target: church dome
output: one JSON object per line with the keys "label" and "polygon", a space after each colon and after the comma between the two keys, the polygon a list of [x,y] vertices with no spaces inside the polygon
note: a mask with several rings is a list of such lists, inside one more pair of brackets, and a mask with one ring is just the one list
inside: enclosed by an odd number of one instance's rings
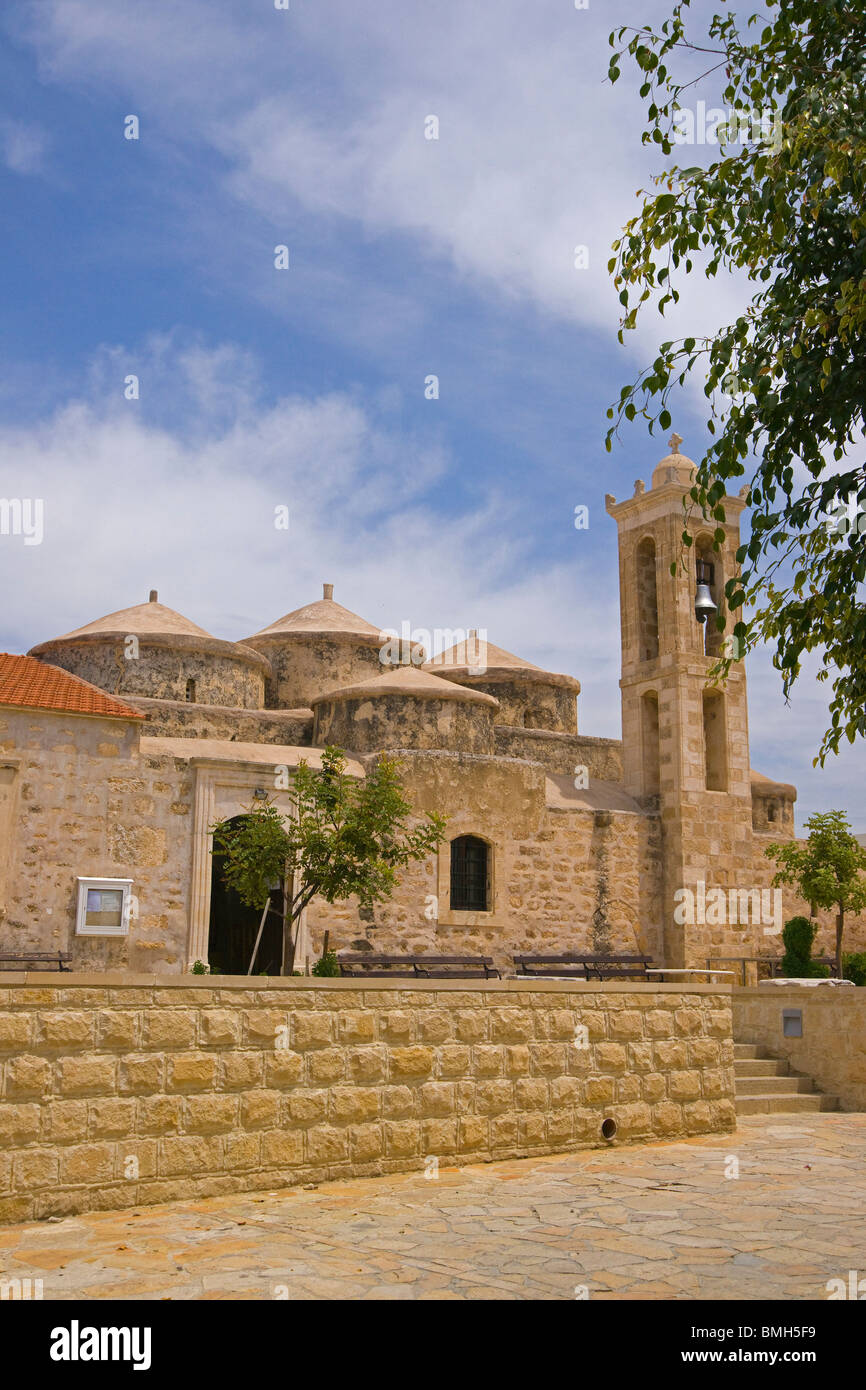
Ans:
{"label": "church dome", "polygon": [[180,613],[160,603],[156,589],[151,591],[148,602],[112,612],[68,633],[32,647],[29,654],[63,668],[110,692],[233,707],[262,708],[265,678],[271,673],[267,657],[245,645],[218,639]]}
{"label": "church dome", "polygon": [[378,646],[382,640],[380,628],[375,627],[356,614],[334,601],[332,584],[323,584],[323,598],[290,612],[255,634],[249,641],[296,635],[302,637],[310,634],[327,635],[345,635],[368,640]]}
{"label": "church dome", "polygon": [[696,466],[693,460],[678,451],[683,439],[675,432],[668,442],[672,452],[658,463],[652,475],[652,489],[673,483],[689,490],[695,481]]}
{"label": "church dome", "polygon": [[361,753],[384,749],[444,749],[457,752],[489,754],[494,750],[493,722],[499,702],[489,694],[453,683],[410,665],[392,667],[381,675],[320,695],[314,699],[315,721],[313,743],[320,746],[330,743]]}
{"label": "church dome", "polygon": [[323,598],[286,614],[245,640],[245,644],[264,654],[272,664],[273,676],[268,685],[267,704],[275,708],[308,708],[320,694],[376,676],[381,672],[380,653],[389,640],[387,634],[333,599],[333,584],[323,584]]}
{"label": "church dome", "polygon": [[465,641],[456,644],[429,660],[422,669],[442,678],[492,695],[499,703],[498,723],[557,732],[575,733],[577,729],[576,699],[580,689],[580,681],[569,675],[550,672],[488,641],[472,629]]}

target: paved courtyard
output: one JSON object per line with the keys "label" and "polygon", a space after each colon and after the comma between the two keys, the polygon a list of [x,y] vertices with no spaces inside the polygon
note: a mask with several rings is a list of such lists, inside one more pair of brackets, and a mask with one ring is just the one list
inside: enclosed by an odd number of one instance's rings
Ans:
{"label": "paved courtyard", "polygon": [[575,1299],[827,1299],[827,1279],[866,1275],[866,1114],[814,1114],[746,1117],[736,1134],[442,1170],[435,1179],[416,1174],[333,1183],[317,1189],[256,1193],[0,1228],[0,1278],[42,1278],[44,1299]]}

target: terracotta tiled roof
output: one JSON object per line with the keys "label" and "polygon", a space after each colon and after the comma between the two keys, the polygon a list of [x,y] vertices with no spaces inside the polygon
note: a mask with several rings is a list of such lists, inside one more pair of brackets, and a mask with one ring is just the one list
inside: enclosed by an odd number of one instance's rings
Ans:
{"label": "terracotta tiled roof", "polygon": [[28,656],[0,653],[0,705],[35,708],[86,715],[133,719],[144,719],[144,714],[71,673]]}

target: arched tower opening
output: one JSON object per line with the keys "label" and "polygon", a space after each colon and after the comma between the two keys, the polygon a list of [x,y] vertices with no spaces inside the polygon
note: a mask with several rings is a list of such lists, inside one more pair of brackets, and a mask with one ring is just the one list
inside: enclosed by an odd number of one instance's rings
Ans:
{"label": "arched tower opening", "polygon": [[728,787],[728,777],[727,738],[724,694],[718,691],[705,690],[702,697],[705,764],[705,785],[707,790],[716,791],[726,791]]}
{"label": "arched tower opening", "polygon": [[712,538],[705,533],[696,538],[695,549],[696,560],[701,563],[711,595],[718,611],[710,616],[702,626],[699,637],[703,644],[704,653],[708,656],[715,658],[722,654],[725,638],[725,632],[719,630],[717,623],[718,617],[724,614],[724,596],[725,580],[722,554],[714,550]]}
{"label": "arched tower opening", "polygon": [[641,661],[654,660],[659,655],[659,631],[657,581],[657,561],[655,540],[651,537],[645,537],[638,545],[636,555],[636,568],[639,657]]}
{"label": "arched tower opening", "polygon": [[641,746],[642,768],[642,789],[644,797],[658,797],[660,790],[660,741],[659,704],[657,692],[649,691],[641,696]]}

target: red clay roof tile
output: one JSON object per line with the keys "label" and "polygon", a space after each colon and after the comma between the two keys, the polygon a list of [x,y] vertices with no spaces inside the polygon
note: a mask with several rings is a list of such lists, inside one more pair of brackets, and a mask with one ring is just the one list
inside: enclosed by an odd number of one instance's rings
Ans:
{"label": "red clay roof tile", "polygon": [[142,713],[84,680],[62,669],[25,655],[0,653],[0,705],[34,708],[85,715],[132,719],[144,719]]}

